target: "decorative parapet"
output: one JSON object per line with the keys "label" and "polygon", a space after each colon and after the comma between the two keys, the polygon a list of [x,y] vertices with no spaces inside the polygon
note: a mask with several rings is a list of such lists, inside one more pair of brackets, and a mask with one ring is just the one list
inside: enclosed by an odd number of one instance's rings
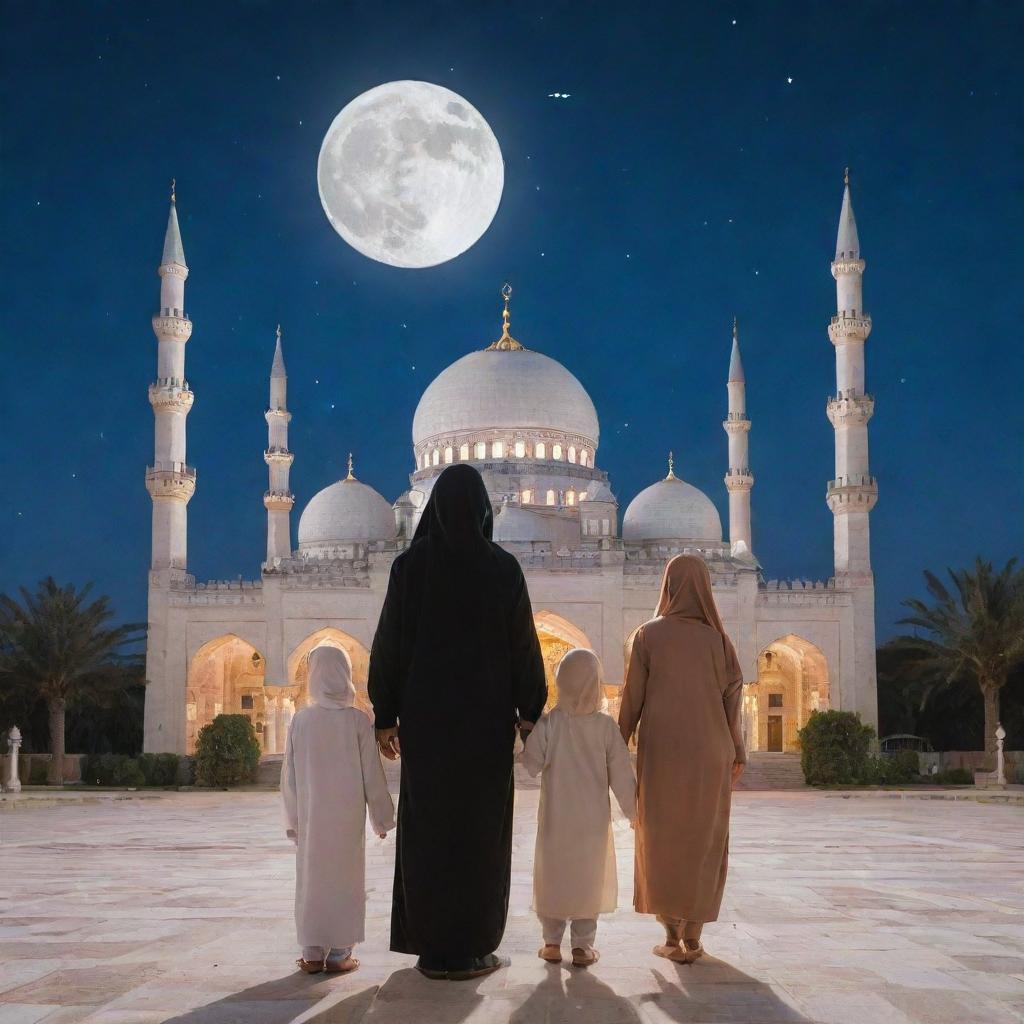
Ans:
{"label": "decorative parapet", "polygon": [[260,606],[263,601],[263,585],[261,580],[245,580],[240,578],[236,580],[215,580],[198,583],[193,582],[190,588],[176,588],[172,594],[172,603],[177,606]]}
{"label": "decorative parapet", "polygon": [[863,275],[867,263],[862,259],[841,258],[832,262],[831,267],[832,276],[837,280],[839,276],[854,273]]}
{"label": "decorative parapet", "polygon": [[723,423],[723,427],[727,433],[732,434],[745,432],[749,432],[751,428],[751,422],[745,413],[729,413]]}
{"label": "decorative parapet", "polygon": [[749,468],[739,469],[734,469],[730,468],[725,475],[724,480],[727,490],[732,491],[750,491],[754,483],[754,477]]}
{"label": "decorative parapet", "polygon": [[757,599],[759,604],[777,606],[781,605],[802,607],[817,606],[829,606],[846,603],[847,599],[844,589],[837,586],[835,578],[824,580],[769,580],[759,586]]}
{"label": "decorative parapet", "polygon": [[291,422],[292,415],[287,409],[281,408],[275,408],[269,409],[265,412],[265,419],[269,425],[272,420],[283,420],[286,424]]}
{"label": "decorative parapet", "polygon": [[152,321],[153,330],[158,339],[186,342],[191,337],[193,326],[190,320],[182,311],[174,310],[173,313],[182,315],[172,315],[172,310],[165,310],[153,316]]}
{"label": "decorative parapet", "polygon": [[181,462],[157,462],[155,466],[147,467],[145,479],[148,492],[154,500],[174,500],[188,502],[194,493],[196,484],[196,469]]}
{"label": "decorative parapet", "polygon": [[865,341],[869,335],[872,325],[871,317],[867,314],[853,315],[848,315],[844,313],[835,315],[831,318],[828,328],[829,339],[834,345],[844,342],[853,340]]}
{"label": "decorative parapet", "polygon": [[269,465],[273,463],[280,464],[284,464],[290,466],[294,461],[294,454],[286,448],[278,447],[270,447],[264,451],[264,462]]}
{"label": "decorative parapet", "polygon": [[182,411],[186,413],[191,409],[194,401],[194,395],[186,381],[176,378],[159,378],[149,386],[148,393],[150,403],[155,411]]}
{"label": "decorative parapet", "polygon": [[833,426],[859,425],[865,424],[871,419],[874,409],[874,398],[869,394],[860,395],[850,392],[834,396],[830,396],[827,400],[826,408],[828,417]]}
{"label": "decorative parapet", "polygon": [[827,504],[834,514],[844,514],[850,512],[870,512],[876,504],[878,499],[877,481],[874,477],[866,475],[839,477],[828,482],[826,496]]}
{"label": "decorative parapet", "polygon": [[294,505],[295,501],[294,495],[290,492],[286,491],[273,491],[269,490],[264,493],[263,502],[266,509],[273,511],[290,511]]}

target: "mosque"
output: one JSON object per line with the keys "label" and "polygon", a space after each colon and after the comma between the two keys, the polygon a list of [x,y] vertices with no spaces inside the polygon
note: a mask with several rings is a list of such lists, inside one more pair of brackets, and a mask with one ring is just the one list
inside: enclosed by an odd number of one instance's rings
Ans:
{"label": "mosque", "polygon": [[155,417],[155,459],[145,476],[152,503],[152,558],[149,576],[145,750],[191,753],[199,730],[222,711],[249,715],[267,754],[281,753],[291,715],[307,701],[306,653],[325,642],[348,650],[364,708],[369,651],[393,560],[409,543],[437,477],[450,463],[470,462],[485,478],[495,509],[494,539],[519,559],[528,582],[552,693],[552,669],[567,649],[587,645],[603,658],[611,702],[621,686],[633,635],[655,606],[664,565],[677,552],[704,557],[712,574],[715,598],[745,671],[744,726],[749,750],[796,750],[798,730],[814,709],[850,709],[877,727],[873,574],[870,560],[869,519],[878,491],[868,465],[868,427],[874,400],[865,390],[864,348],[872,323],[862,306],[862,260],[847,175],[832,270],[838,307],[827,328],[836,355],[836,391],[825,407],[835,437],[835,468],[825,493],[834,528],[834,574],[822,581],[769,579],[756,558],[750,515],[752,486],[744,376],[735,324],[726,386],[728,541],[714,502],[672,469],[622,506],[598,460],[600,433],[597,410],[571,371],[512,337],[506,285],[502,333],[498,340],[455,361],[430,384],[419,401],[412,427],[414,465],[408,489],[391,502],[350,472],[309,499],[298,520],[297,547],[292,544],[287,379],[279,329],[269,383],[265,557],[260,580],[199,582],[187,564],[187,507],[196,487],[196,470],[186,461],[186,419],[195,398],[185,378],[184,356],[193,325],[184,310],[184,286],[188,275],[173,194],[161,263],[160,309],[151,322],[158,342],[158,377],[148,390]]}

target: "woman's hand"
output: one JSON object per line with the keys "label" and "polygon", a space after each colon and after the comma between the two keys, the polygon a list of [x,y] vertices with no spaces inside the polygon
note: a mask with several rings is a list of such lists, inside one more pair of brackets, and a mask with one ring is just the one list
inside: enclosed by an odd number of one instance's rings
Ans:
{"label": "woman's hand", "polygon": [[734,788],[745,768],[745,762],[734,761],[731,770],[731,783]]}
{"label": "woman's hand", "polygon": [[519,721],[519,733],[521,741],[525,744],[530,734],[535,726],[535,723],[524,720]]}
{"label": "woman's hand", "polygon": [[375,730],[376,738],[382,756],[389,760],[396,760],[400,755],[400,744],[398,732],[398,726],[392,728]]}

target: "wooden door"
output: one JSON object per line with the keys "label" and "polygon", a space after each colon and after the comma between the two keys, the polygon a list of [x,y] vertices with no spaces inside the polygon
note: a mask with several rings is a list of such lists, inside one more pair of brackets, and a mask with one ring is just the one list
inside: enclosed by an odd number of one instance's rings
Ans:
{"label": "wooden door", "polygon": [[783,752],[783,720],[781,715],[772,715],[768,717],[767,750],[771,752]]}

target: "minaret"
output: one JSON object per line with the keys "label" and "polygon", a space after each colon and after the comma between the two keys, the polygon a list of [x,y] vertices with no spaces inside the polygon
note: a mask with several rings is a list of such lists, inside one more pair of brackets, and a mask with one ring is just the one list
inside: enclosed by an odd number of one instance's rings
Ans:
{"label": "minaret", "polygon": [[844,190],[835,257],[831,267],[837,290],[837,313],[830,321],[829,338],[835,347],[837,392],[827,403],[827,414],[835,431],[835,473],[827,488],[827,502],[834,516],[834,556],[836,577],[848,577],[848,583],[872,583],[870,552],[869,515],[877,500],[877,485],[869,470],[868,423],[873,413],[873,398],[865,392],[865,343],[872,326],[870,317],[864,312],[862,298],[862,276],[866,265],[860,254],[859,240],[852,206],[848,168],[844,177]]}
{"label": "minaret", "polygon": [[728,469],[724,479],[729,495],[729,524],[730,542],[734,554],[742,553],[744,545],[747,553],[752,553],[751,526],[751,494],[754,478],[749,468],[749,434],[751,423],[746,414],[745,381],[738,340],[738,326],[735,317],[733,323],[732,346],[727,384],[728,400],[728,416],[722,425],[728,436]]}
{"label": "minaret", "polygon": [[270,378],[270,402],[265,416],[268,426],[268,447],[263,456],[268,467],[269,487],[264,496],[264,504],[267,510],[267,566],[272,567],[276,559],[288,558],[291,553],[290,512],[294,504],[294,498],[289,488],[289,474],[294,455],[288,450],[288,425],[291,418],[286,401],[287,379],[281,344],[281,329],[279,324],[276,333],[276,344]]}
{"label": "minaret", "polygon": [[186,419],[195,399],[184,376],[185,346],[192,333],[192,325],[184,310],[184,285],[188,275],[177,217],[175,187],[172,180],[170,210],[158,275],[161,280],[159,311],[151,320],[158,343],[158,377],[149,388],[149,400],[155,416],[155,447],[154,464],[146,470],[146,485],[152,499],[152,547],[151,570],[187,569],[187,505],[195,490],[195,470],[186,464]]}

